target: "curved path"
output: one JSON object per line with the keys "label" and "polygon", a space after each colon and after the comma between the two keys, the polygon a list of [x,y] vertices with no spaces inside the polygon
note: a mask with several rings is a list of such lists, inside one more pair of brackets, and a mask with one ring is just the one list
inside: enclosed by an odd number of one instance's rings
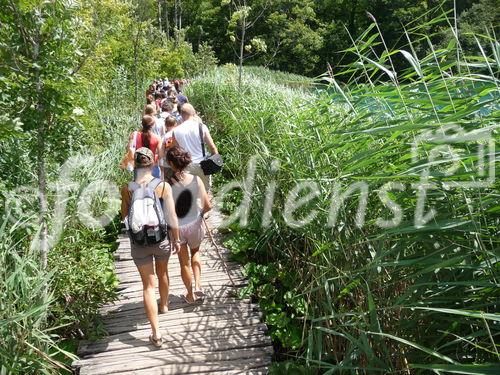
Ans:
{"label": "curved path", "polygon": [[[120,281],[118,300],[102,309],[106,330],[110,335],[95,342],[81,341],[78,352],[80,359],[72,365],[78,369],[80,375],[121,374],[155,375],[162,374],[265,374],[271,361],[273,349],[257,307],[248,300],[241,300],[234,295],[235,290],[211,241],[206,237],[202,245],[202,279],[207,296],[202,304],[188,305],[182,301],[181,296],[185,289],[181,280],[177,256],[172,256],[169,262],[170,290],[170,311],[160,315],[160,326],[166,342],[160,350],[155,348],[147,341],[151,330],[144,311],[142,299],[142,286],[139,275],[130,256],[130,241],[123,235],[118,239],[119,247],[115,254],[116,273]],[[238,265],[228,262],[229,271],[236,286],[242,286],[246,283]],[[213,212],[208,220],[209,227],[216,228],[221,219],[220,215]],[[225,250],[221,256],[227,257]]]}

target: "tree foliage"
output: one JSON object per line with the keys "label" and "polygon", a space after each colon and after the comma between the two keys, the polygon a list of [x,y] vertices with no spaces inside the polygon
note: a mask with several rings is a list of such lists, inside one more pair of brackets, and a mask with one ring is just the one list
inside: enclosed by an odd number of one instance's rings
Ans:
{"label": "tree foliage", "polygon": [[[247,63],[255,65],[265,65],[275,69],[309,75],[323,74],[327,69],[327,63],[334,67],[352,62],[343,51],[351,46],[353,41],[373,22],[368,13],[377,20],[388,48],[399,48],[407,42],[404,36],[404,25],[410,27],[425,23],[446,12],[453,23],[456,15],[460,40],[466,53],[477,53],[477,45],[466,32],[473,30],[485,34],[488,29],[496,28],[497,33],[500,19],[500,9],[497,2],[493,0],[353,0],[326,0],[322,1],[302,0],[248,0],[245,5],[249,8],[247,18],[252,19],[263,12],[263,16],[259,20],[248,32],[247,39],[259,38],[266,46],[266,50],[248,59]],[[225,32],[235,21],[235,15],[227,5],[228,1],[206,0],[183,0],[183,27],[187,29],[186,34],[187,40],[192,43],[195,49],[204,42],[211,45],[222,63],[236,62],[238,57],[234,52],[230,37],[234,34]],[[454,37],[443,24],[433,24],[424,30],[426,35],[433,36],[433,43],[445,45]],[[427,40],[415,41],[415,48],[422,54],[428,52]],[[406,67],[404,59],[397,57],[395,63],[398,68]],[[376,46],[374,50],[383,51]]]}

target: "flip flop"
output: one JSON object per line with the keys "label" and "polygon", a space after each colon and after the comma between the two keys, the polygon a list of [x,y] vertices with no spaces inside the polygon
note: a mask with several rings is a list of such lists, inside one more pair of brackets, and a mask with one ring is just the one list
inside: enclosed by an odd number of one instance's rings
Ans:
{"label": "flip flop", "polygon": [[161,306],[158,306],[158,313],[160,314],[164,314],[168,312],[169,310],[168,306],[167,308],[163,310],[159,307]]}
{"label": "flip flop", "polygon": [[192,305],[196,303],[197,302],[195,298],[193,301],[190,301],[188,300],[186,295],[182,295],[182,297],[185,303],[189,304],[187,305]]}
{"label": "flip flop", "polygon": [[206,296],[206,293],[201,289],[199,289],[194,291],[194,295],[197,297],[202,298]]}
{"label": "flip flop", "polygon": [[151,344],[157,348],[161,348],[163,343],[163,338],[161,337],[157,339],[154,339],[152,333],[149,337],[149,342],[150,340]]}

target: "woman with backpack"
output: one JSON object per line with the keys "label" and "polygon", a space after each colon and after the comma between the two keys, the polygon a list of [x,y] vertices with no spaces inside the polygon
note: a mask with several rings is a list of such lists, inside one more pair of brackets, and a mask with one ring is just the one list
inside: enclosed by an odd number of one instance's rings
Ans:
{"label": "woman with backpack", "polygon": [[131,133],[129,137],[128,150],[136,150],[142,147],[145,147],[151,150],[155,158],[153,169],[153,176],[160,178],[160,171],[158,163],[158,155],[159,147],[161,140],[159,136],[154,133],[154,126],[156,125],[156,121],[154,117],[150,115],[144,115],[141,122],[142,127],[141,131],[135,131]]}
{"label": "woman with backpack", "polygon": [[[187,290],[185,295],[183,296],[186,303],[190,304],[195,302],[197,298],[202,298],[205,294],[201,285],[201,263],[199,251],[201,243],[205,235],[203,224],[203,217],[205,213],[211,210],[212,206],[202,180],[198,177],[190,174],[186,172],[186,167],[192,163],[191,155],[178,146],[173,146],[166,151],[166,161],[173,171],[173,176],[170,180],[175,207],[176,213],[179,223],[179,232],[181,243],[181,247],[178,255],[181,268],[181,276]],[[193,292],[192,277],[193,273],[195,282]]]}
{"label": "woman with backpack", "polygon": [[[156,347],[161,347],[163,342],[162,336],[159,330],[158,312],[163,313],[168,310],[169,281],[168,272],[168,262],[170,255],[180,253],[180,241],[178,225],[172,191],[169,184],[161,181],[152,175],[152,168],[155,162],[155,157],[150,149],[143,147],[136,150],[134,157],[134,161],[136,173],[135,179],[121,190],[122,198],[121,215],[131,239],[131,255],[140,274],[143,286],[143,299],[145,311],[152,328],[152,332],[149,338],[150,342]],[[155,270],[159,284],[160,302],[158,307],[155,294]],[[171,230],[170,245],[167,241],[167,223]]]}

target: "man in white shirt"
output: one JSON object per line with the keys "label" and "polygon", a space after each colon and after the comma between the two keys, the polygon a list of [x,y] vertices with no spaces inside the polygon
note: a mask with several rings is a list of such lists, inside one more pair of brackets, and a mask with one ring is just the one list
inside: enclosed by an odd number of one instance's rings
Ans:
{"label": "man in white shirt", "polygon": [[206,176],[201,168],[200,163],[204,158],[203,156],[202,143],[200,137],[200,126],[204,142],[208,147],[211,154],[218,154],[218,151],[206,125],[202,124],[196,114],[194,107],[191,104],[187,103],[181,107],[181,114],[183,122],[175,128],[174,133],[175,140],[178,145],[191,154],[192,162],[187,169],[188,172],[201,178],[208,192],[210,183],[209,176]]}

